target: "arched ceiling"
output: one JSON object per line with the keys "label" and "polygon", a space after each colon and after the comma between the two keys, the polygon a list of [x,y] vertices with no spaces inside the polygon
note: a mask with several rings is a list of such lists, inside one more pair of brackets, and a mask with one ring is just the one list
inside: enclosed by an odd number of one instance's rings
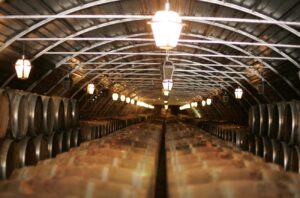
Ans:
{"label": "arched ceiling", "polygon": [[[7,0],[0,3],[1,23],[0,30],[0,82],[2,87],[12,87],[49,95],[58,95],[75,98],[81,101],[83,107],[90,106],[93,97],[86,95],[85,90],[87,83],[94,82],[100,90],[102,86],[113,89],[115,84],[119,86],[118,91],[127,95],[139,97],[149,103],[162,104],[163,100],[161,88],[160,66],[166,57],[166,53],[155,46],[151,29],[148,23],[156,11],[163,9],[165,1],[159,0],[148,1],[144,0],[60,0],[56,1],[46,0]],[[221,103],[213,108],[221,115],[221,109],[227,108],[241,108],[245,115],[248,107],[253,104],[273,102],[300,98],[300,85],[298,74],[300,67],[299,60],[300,50],[300,23],[299,18],[300,0],[251,0],[247,1],[237,0],[170,0],[171,9],[178,12],[181,16],[185,25],[182,32],[178,46],[169,53],[169,58],[175,63],[174,88],[169,99],[171,104],[183,104],[192,100],[209,97],[214,97]],[[14,69],[14,62],[22,55],[22,45],[25,45],[25,55],[32,60],[34,66],[29,79],[25,81],[17,80]],[[240,102],[234,101],[233,92],[238,85],[245,91],[245,98]],[[73,80],[73,87],[69,90],[65,90],[62,85],[63,81],[69,75]],[[265,91],[263,95],[258,94],[256,87],[261,81],[265,81]],[[224,92],[228,93],[232,99],[227,105],[222,103],[221,97]],[[103,103],[95,101],[89,111],[93,112],[98,110]]]}

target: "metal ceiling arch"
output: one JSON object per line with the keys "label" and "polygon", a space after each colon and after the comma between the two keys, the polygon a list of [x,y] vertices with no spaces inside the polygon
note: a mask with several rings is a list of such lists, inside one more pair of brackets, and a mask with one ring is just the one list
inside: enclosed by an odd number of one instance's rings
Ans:
{"label": "metal ceiling arch", "polygon": [[[60,67],[61,65],[65,63],[71,58],[73,58],[79,55],[80,55],[81,52],[84,52],[108,43],[109,42],[98,42],[100,43],[96,43],[91,46],[85,48],[81,50],[75,54],[69,57],[64,58],[64,59],[57,64],[56,63],[56,67]],[[257,73],[255,73],[259,78],[264,80],[276,93],[281,99],[284,99],[284,97],[269,83],[267,79],[264,78],[264,77]],[[216,38],[206,37],[201,35],[187,34],[181,34],[185,36],[195,37],[199,37],[212,40],[217,40]],[[235,49],[239,51],[248,55],[252,55],[251,54],[241,48],[237,47],[236,46],[227,44],[227,46]],[[130,35],[128,37],[142,36],[151,35],[148,33],[142,33],[138,34]],[[63,78],[62,78],[56,83],[57,84],[53,86],[45,93],[47,94],[56,86],[60,83],[62,82]],[[269,67],[273,67],[266,63],[265,61],[257,59],[261,62]],[[37,85],[41,80],[39,80],[35,83],[33,83],[33,85]],[[33,86],[29,86],[31,87],[27,90],[32,90]],[[76,69],[75,69],[70,72],[72,73],[76,71]],[[248,66],[244,64],[243,64],[246,68]],[[42,79],[45,77],[43,76],[41,79]],[[67,74],[68,75],[71,73]]]}
{"label": "metal ceiling arch", "polygon": [[[65,38],[65,40],[59,41],[43,50],[41,52],[34,56],[33,60],[39,57],[54,47],[62,43],[69,38],[71,38],[87,32],[103,27],[116,24],[116,21],[113,21],[106,23],[90,27],[82,30]],[[278,75],[299,95],[300,95],[300,91],[294,87],[292,83],[278,72],[274,67],[267,65],[268,68]],[[52,71],[48,71],[43,77],[44,77],[48,76],[51,72]],[[118,23],[121,23],[126,22],[130,22],[131,20],[128,21],[127,19],[124,21]],[[4,83],[4,86],[8,84],[9,83],[8,81]],[[9,80],[11,80],[14,78],[10,77]],[[28,89],[30,90],[33,88],[31,87]],[[136,19],[133,19],[133,21],[136,21]],[[36,81],[39,82],[41,81]],[[33,83],[36,84],[38,83]],[[233,46],[232,44],[231,46]],[[280,55],[282,55],[281,53]]]}
{"label": "metal ceiling arch", "polygon": [[[76,94],[80,92],[79,91],[83,89],[89,82],[91,82],[99,77],[104,74],[106,73],[102,73],[100,74],[99,74],[94,77],[90,80],[83,84],[85,85],[82,86],[71,96],[72,98],[75,97]],[[226,77],[231,79],[238,84],[243,88],[245,88],[241,83],[235,80],[230,76],[226,74],[224,74]],[[125,57],[120,57],[116,59],[113,59],[115,60],[109,62],[108,64],[107,62],[107,65],[112,62],[115,61],[119,61],[117,60],[122,59]],[[245,89],[254,99],[255,97],[256,102],[259,103],[259,102],[256,97],[253,96],[252,93],[251,93]],[[202,58],[211,61],[209,62],[213,62],[217,64],[218,64],[218,62],[210,60],[210,59],[204,57]],[[127,57],[126,55],[126,58],[130,57],[134,57],[132,55],[128,55]],[[112,68],[112,70],[118,68],[116,67],[114,68]],[[192,62],[195,63],[197,62]],[[212,67],[211,69],[213,69]]]}
{"label": "metal ceiling arch", "polygon": [[[96,78],[91,78],[93,79],[87,82],[85,82],[85,83],[80,89],[76,89],[78,90],[74,93],[73,93],[72,97],[75,97],[76,94],[80,92],[79,91],[83,89],[87,84],[97,78],[99,76],[94,77]],[[189,60],[182,59],[178,59],[181,61],[185,61],[191,63],[197,63]],[[78,100],[81,101],[86,94],[86,93]],[[249,106],[251,104],[246,98],[246,102],[248,103]],[[231,94],[232,94],[229,90],[228,92]],[[239,84],[238,80],[236,83]],[[240,85],[243,87],[245,86]],[[232,86],[229,84],[228,84],[228,85]],[[225,86],[224,88],[226,89]],[[250,95],[251,97],[251,92]],[[101,73],[100,75],[102,75]],[[209,73],[208,75],[210,75]],[[243,109],[243,106],[242,107]]]}
{"label": "metal ceiling arch", "polygon": [[[134,46],[130,45],[123,48],[117,49],[119,50],[113,50],[115,51],[119,51],[130,48],[134,48],[143,46],[148,45],[152,45],[152,43],[142,43],[144,44],[132,45]],[[206,48],[197,47],[199,46],[187,45],[179,44],[179,46],[192,47],[196,49],[199,49],[202,50]],[[239,75],[245,80],[253,87],[254,87],[247,78],[242,75]],[[103,57],[105,56],[103,54],[102,56],[93,58],[89,61],[93,61]],[[242,63],[236,60],[232,59],[229,58],[229,60],[233,61],[239,64],[240,66]],[[215,69],[211,67],[207,67],[210,69],[215,70]],[[112,62],[111,60],[110,62],[105,64],[106,65],[110,65],[108,64]],[[231,71],[235,71],[230,68],[225,68],[231,70]],[[89,73],[91,72],[87,72],[83,78]],[[215,53],[217,54],[218,52],[211,51],[213,52],[211,53]],[[213,63],[220,64],[222,63],[216,62]],[[259,101],[257,100],[256,99],[257,103],[259,103],[261,102],[257,102]],[[206,57],[200,57],[203,59]],[[209,60],[211,59],[207,59],[205,60]],[[225,76],[229,77],[228,75]],[[236,81],[235,81],[236,83],[238,82]],[[231,76],[230,78],[232,79]],[[275,92],[277,93],[276,90]],[[206,50],[208,50],[207,48]],[[119,61],[119,58],[118,59]],[[113,68],[112,69],[113,71]],[[268,102],[268,99],[267,100]]]}

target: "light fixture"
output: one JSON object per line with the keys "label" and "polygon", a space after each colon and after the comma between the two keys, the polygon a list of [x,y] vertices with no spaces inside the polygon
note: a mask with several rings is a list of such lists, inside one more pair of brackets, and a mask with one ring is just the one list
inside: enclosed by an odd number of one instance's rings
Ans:
{"label": "light fixture", "polygon": [[130,103],[131,100],[130,97],[126,97],[126,103]]}
{"label": "light fixture", "polygon": [[229,101],[229,95],[228,97],[227,92],[225,92],[223,96],[223,102],[226,103]]}
{"label": "light fixture", "polygon": [[237,89],[236,87],[234,94],[235,92],[235,98],[237,99],[241,99],[243,95],[243,91],[239,86]]}
{"label": "light fixture", "polygon": [[169,91],[165,90],[163,91],[164,95],[164,96],[168,96],[169,95]]}
{"label": "light fixture", "polygon": [[112,96],[113,101],[117,101],[119,97],[119,94],[117,93],[113,93]]}
{"label": "light fixture", "polygon": [[15,68],[17,76],[20,79],[24,79],[22,80],[28,79],[31,69],[31,64],[29,60],[24,58],[26,57],[23,54],[22,58],[17,60],[15,64]]}
{"label": "light fixture", "polygon": [[120,98],[120,99],[123,103],[126,99],[125,95],[121,95]]}
{"label": "light fixture", "polygon": [[192,102],[190,105],[190,107],[197,107],[198,105],[198,103],[196,102]]}
{"label": "light fixture", "polygon": [[165,10],[157,11],[152,19],[151,25],[156,45],[158,47],[162,49],[171,49],[177,46],[177,45],[180,35],[182,27],[182,22],[181,18],[177,12],[172,11],[168,10],[170,9],[170,5],[168,1],[167,1],[165,5]]}
{"label": "light fixture", "polygon": [[206,101],[206,103],[209,107],[212,103],[212,99],[211,98],[207,98]]}
{"label": "light fixture", "polygon": [[72,79],[69,75],[67,76],[63,79],[63,86],[64,90],[68,90],[67,91],[71,89],[72,85]]}
{"label": "light fixture", "polygon": [[135,100],[133,99],[131,99],[131,104],[135,104]]}
{"label": "light fixture", "polygon": [[91,83],[89,85],[88,83],[87,89],[87,93],[91,95],[94,94],[95,89],[95,85]]}
{"label": "light fixture", "polygon": [[165,104],[169,102],[165,100],[164,102]]}
{"label": "light fixture", "polygon": [[168,105],[164,105],[164,107],[167,111],[168,108]]}
{"label": "light fixture", "polygon": [[206,106],[206,101],[204,100],[203,99],[201,103],[203,107]]}
{"label": "light fixture", "polygon": [[163,90],[166,91],[171,91],[173,86],[173,82],[172,79],[165,79],[165,81],[164,79],[162,83],[163,87]]}

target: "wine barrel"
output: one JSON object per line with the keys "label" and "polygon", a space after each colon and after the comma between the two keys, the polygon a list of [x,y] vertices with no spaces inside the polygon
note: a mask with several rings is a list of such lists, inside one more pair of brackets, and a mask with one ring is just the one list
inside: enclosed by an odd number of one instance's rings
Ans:
{"label": "wine barrel", "polygon": [[266,162],[272,162],[272,158],[273,150],[271,141],[267,138],[263,137],[265,138],[262,138],[263,148],[263,158],[264,158]]}
{"label": "wine barrel", "polygon": [[79,113],[78,104],[76,100],[72,99],[71,101],[72,105],[72,126],[77,126],[78,124],[79,117]]}
{"label": "wine barrel", "polygon": [[300,173],[300,148],[298,146],[294,146],[291,151],[291,153],[289,163],[289,170],[295,172]]}
{"label": "wine barrel", "polygon": [[15,139],[20,139],[26,136],[27,135],[28,127],[28,101],[27,96],[23,93],[25,92],[20,92],[17,90],[8,90],[8,93],[10,101],[10,107],[11,111],[10,118],[10,123],[11,137]]}
{"label": "wine barrel", "polygon": [[259,107],[257,106],[252,106],[249,111],[249,124],[250,132],[254,134],[258,134],[259,130],[259,119],[260,121],[259,115],[260,117],[259,111]]}
{"label": "wine barrel", "polygon": [[67,130],[71,127],[72,123],[72,103],[70,99],[64,98],[63,100],[62,98],[64,105],[64,129]]}
{"label": "wine barrel", "polygon": [[80,138],[81,140],[80,136],[80,132],[79,128],[73,128],[72,130],[71,143],[71,147],[76,147],[80,145]]}
{"label": "wine barrel", "polygon": [[46,137],[42,134],[39,135],[33,139],[33,140],[35,147],[35,151],[36,157],[38,161],[43,160],[48,158],[48,143]]}
{"label": "wine barrel", "polygon": [[42,96],[43,106],[43,132],[46,134],[52,134],[54,131],[54,124],[55,114],[54,103],[52,98],[47,96]]}
{"label": "wine barrel", "polygon": [[31,136],[35,136],[38,134],[42,133],[43,115],[43,104],[42,100],[40,96],[35,94],[29,94],[27,95],[28,107],[27,105],[28,111],[28,134]]}
{"label": "wine barrel", "polygon": [[293,102],[286,103],[285,110],[284,108],[283,124],[282,122],[283,128],[282,133],[282,137],[285,142],[289,144],[299,144],[300,142],[300,102],[298,101],[291,101]]}
{"label": "wine barrel", "polygon": [[286,170],[290,167],[288,167],[289,163],[289,158],[291,150],[289,148],[286,144],[282,142],[278,142],[274,140],[271,141],[272,144],[273,152],[272,156],[273,160],[272,159],[273,163],[274,163],[278,164],[284,167],[285,171]]}
{"label": "wine barrel", "polygon": [[286,105],[286,103],[277,103],[275,107],[273,112],[276,117],[274,117],[274,122],[277,122],[275,123],[274,124],[272,130],[275,131],[276,135],[276,139],[279,140],[283,140],[283,133],[284,127],[283,123],[284,117],[284,112]]}
{"label": "wine barrel", "polygon": [[264,153],[263,143],[263,139],[259,136],[256,136],[254,140],[255,142],[255,155],[262,157],[263,157]]}
{"label": "wine barrel", "polygon": [[65,116],[64,112],[65,112],[64,108],[64,104],[62,98],[56,97],[51,97],[53,98],[54,106],[54,129],[55,131],[59,131],[64,129],[64,127],[65,119],[64,121]]}
{"label": "wine barrel", "polygon": [[88,141],[92,140],[96,138],[96,127],[94,126],[82,126],[80,129],[80,136],[82,137],[82,141]]}
{"label": "wine barrel", "polygon": [[259,106],[259,135],[261,136],[265,136],[267,135],[268,125],[268,117],[269,117],[268,113],[268,109],[267,105],[262,104],[260,105]]}
{"label": "wine barrel", "polygon": [[26,137],[20,140],[21,141],[16,142],[15,147],[15,153],[17,153],[13,156],[14,158],[15,163],[18,169],[19,168],[26,166],[33,165],[37,164],[38,159],[37,159],[35,147],[33,140],[29,137]]}
{"label": "wine barrel", "polygon": [[6,91],[2,89],[0,89],[0,114],[1,112],[0,121],[0,139],[5,137],[7,133],[9,127],[10,109],[10,102],[9,97]]}
{"label": "wine barrel", "polygon": [[47,148],[48,154],[48,156],[54,158],[57,154],[61,153],[59,151],[59,145],[57,135],[58,134],[54,133],[46,137],[47,141],[48,149]]}
{"label": "wine barrel", "polygon": [[14,141],[9,139],[6,139],[1,142],[0,143],[0,179],[5,179],[9,178],[11,174],[16,167],[16,163],[15,165],[13,156],[15,155],[15,143]]}

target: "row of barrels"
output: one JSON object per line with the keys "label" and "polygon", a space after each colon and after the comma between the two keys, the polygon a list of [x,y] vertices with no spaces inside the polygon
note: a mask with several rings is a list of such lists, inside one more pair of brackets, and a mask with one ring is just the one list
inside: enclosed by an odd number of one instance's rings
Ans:
{"label": "row of barrels", "polygon": [[8,89],[0,89],[0,139],[7,138],[20,139],[26,136],[34,137],[40,134],[51,134],[56,131],[67,130],[78,125],[78,108],[77,101],[72,99],[57,97],[42,96],[37,94],[18,90]]}
{"label": "row of barrels", "polygon": [[300,183],[300,175],[290,172],[286,172],[279,166],[275,164],[265,162],[262,158],[236,148],[233,143],[229,143],[218,138],[198,128],[186,125],[180,129],[179,124],[167,125],[166,132],[167,170],[167,179],[169,195],[170,198],[217,197],[276,197],[298,197],[300,193],[299,187]]}
{"label": "row of barrels", "polygon": [[25,167],[21,169],[15,170],[9,180],[0,182],[0,190],[2,198],[11,197],[84,197],[88,198],[97,197],[109,198],[120,197],[128,198],[135,197],[153,197],[154,193],[156,166],[161,130],[161,124],[144,123],[144,124],[133,125],[129,127],[99,139],[86,142],[81,144],[80,147],[73,148],[68,152],[57,155],[55,159],[50,159],[39,162],[36,166]]}
{"label": "row of barrels", "polygon": [[295,172],[300,173],[300,150],[299,146],[295,145],[289,145],[282,141],[279,141],[275,139],[271,139],[267,137],[250,134],[248,128],[234,125],[215,124],[203,127],[207,131],[219,138],[233,143],[243,150],[248,151],[263,158],[266,162],[270,162],[275,163],[282,166],[287,171],[291,171]]}
{"label": "row of barrels", "polygon": [[263,104],[251,107],[249,111],[249,124],[250,132],[256,135],[267,137],[271,139],[276,139],[280,141],[283,141],[290,145],[300,145],[300,101],[292,101],[290,102],[284,102],[273,104]]}
{"label": "row of barrels", "polygon": [[0,169],[1,167],[0,179],[5,179],[9,177],[13,170],[19,168],[30,165],[35,165],[38,161],[50,158],[54,158],[57,154],[68,151],[70,148],[79,146],[81,142],[90,141],[99,138],[103,137],[113,132],[121,129],[127,126],[126,122],[114,120],[115,121],[97,122],[93,122],[93,125],[89,122],[85,122],[85,125],[78,127],[72,128],[68,130],[58,132],[47,135],[48,134],[40,134],[35,137],[25,137],[19,140],[7,139],[3,139],[0,143]]}

